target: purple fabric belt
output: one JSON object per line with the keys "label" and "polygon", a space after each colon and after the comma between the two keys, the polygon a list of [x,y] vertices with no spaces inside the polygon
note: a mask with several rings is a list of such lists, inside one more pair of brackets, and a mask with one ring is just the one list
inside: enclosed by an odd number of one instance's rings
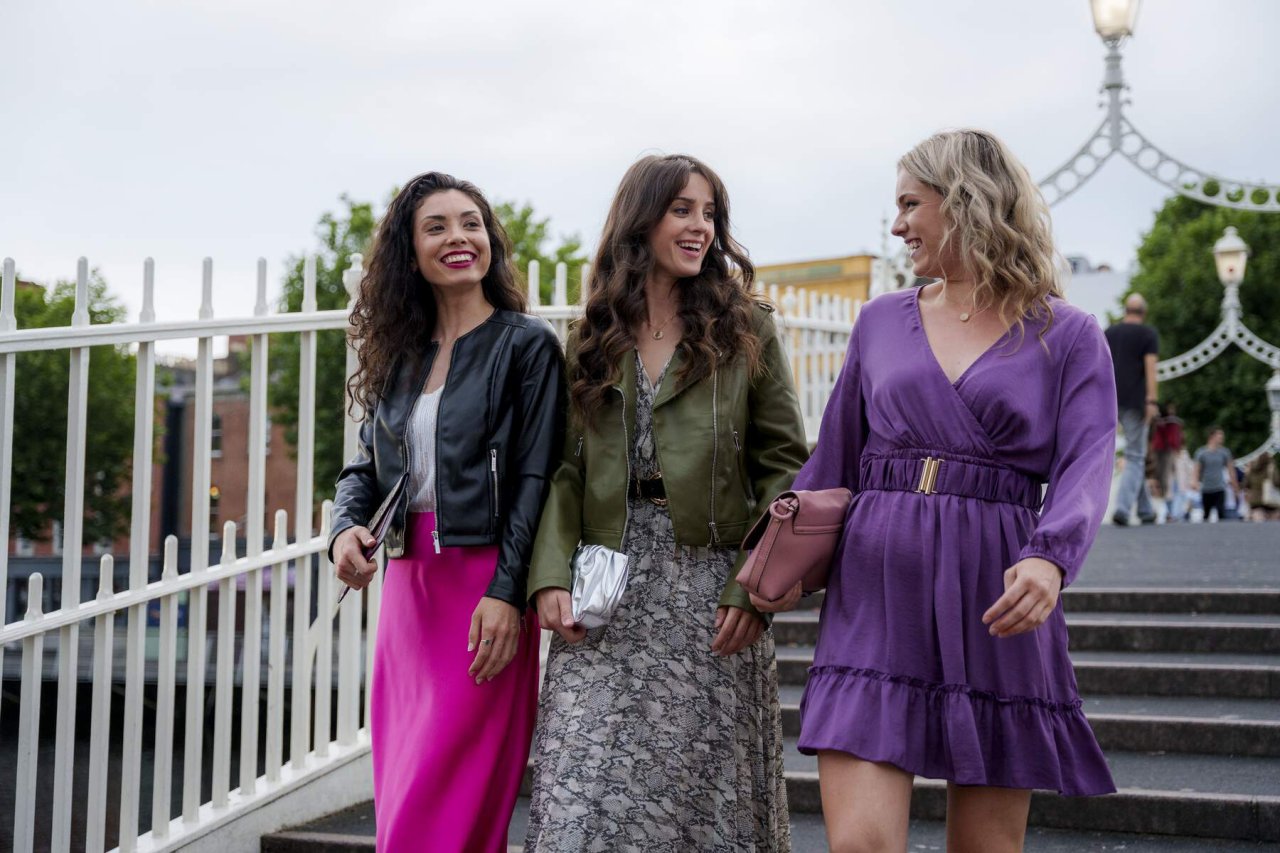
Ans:
{"label": "purple fabric belt", "polygon": [[936,456],[926,451],[919,451],[919,455],[892,457],[863,455],[860,467],[860,489],[865,490],[881,490],[915,492],[923,495],[944,494],[1019,505],[1038,511],[1042,501],[1042,483],[1011,469]]}

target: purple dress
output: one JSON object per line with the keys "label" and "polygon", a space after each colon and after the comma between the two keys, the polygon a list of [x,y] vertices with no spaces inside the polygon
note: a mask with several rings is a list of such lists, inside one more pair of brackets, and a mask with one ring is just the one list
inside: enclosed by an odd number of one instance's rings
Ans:
{"label": "purple dress", "polygon": [[1024,340],[1015,329],[977,359],[955,383],[950,382],[930,349],[921,321],[917,289],[883,295],[865,306],[853,331],[844,367],[825,411],[816,450],[795,481],[795,489],[850,488],[854,497],[823,605],[820,634],[802,705],[801,751],[835,750],[896,766],[910,773],[970,785],[1050,789],[1069,795],[1095,795],[1115,791],[1105,760],[1081,709],[1061,602],[1045,623],[1033,631],[1002,639],[990,636],[980,617],[1004,593],[1003,572],[1024,557],[1041,557],[1061,567],[1067,584],[1076,578],[1105,512],[1113,467],[1116,403],[1110,354],[1095,319],[1058,299],[1042,347],[1039,323],[1027,322]]}

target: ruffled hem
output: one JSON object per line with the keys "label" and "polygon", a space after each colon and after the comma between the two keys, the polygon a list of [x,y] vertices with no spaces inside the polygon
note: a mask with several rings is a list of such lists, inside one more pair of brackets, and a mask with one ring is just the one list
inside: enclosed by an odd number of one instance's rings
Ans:
{"label": "ruffled hem", "polygon": [[939,684],[867,669],[833,666],[812,666],[801,707],[800,751],[811,755],[822,749],[846,752],[867,760],[889,763],[915,775],[969,785],[1052,790],[1068,796],[1088,796],[1113,793],[1116,789],[1104,757],[1078,700],[1057,702],[1037,697],[1004,697],[960,684]]}

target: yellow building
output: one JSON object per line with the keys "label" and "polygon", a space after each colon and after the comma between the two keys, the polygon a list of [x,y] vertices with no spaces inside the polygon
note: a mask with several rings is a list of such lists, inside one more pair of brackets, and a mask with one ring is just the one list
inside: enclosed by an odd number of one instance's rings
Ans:
{"label": "yellow building", "polygon": [[869,298],[874,255],[855,255],[851,256],[756,266],[756,280],[766,285],[777,285],[780,289],[788,286],[823,294],[829,294],[865,303]]}

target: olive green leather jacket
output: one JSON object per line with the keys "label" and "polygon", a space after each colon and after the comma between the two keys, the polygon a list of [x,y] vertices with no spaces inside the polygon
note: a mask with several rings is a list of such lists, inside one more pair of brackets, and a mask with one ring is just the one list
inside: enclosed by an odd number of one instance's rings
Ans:
{"label": "olive green leather jacket", "polygon": [[[676,543],[685,546],[737,547],[756,518],[779,492],[786,490],[808,457],[802,418],[792,380],[792,369],[779,340],[771,309],[756,310],[756,329],[762,344],[761,369],[751,378],[740,359],[693,383],[676,381],[684,355],[677,349],[654,404],[653,423],[656,457],[662,472]],[[530,600],[543,588],[571,588],[571,557],[579,542],[621,550],[629,515],[630,445],[635,432],[637,391],[633,352],[628,351],[618,369],[619,379],[590,429],[571,422],[561,460],[553,476],[534,546],[528,589]],[[734,577],[746,555],[741,552],[719,602],[756,612]]]}

